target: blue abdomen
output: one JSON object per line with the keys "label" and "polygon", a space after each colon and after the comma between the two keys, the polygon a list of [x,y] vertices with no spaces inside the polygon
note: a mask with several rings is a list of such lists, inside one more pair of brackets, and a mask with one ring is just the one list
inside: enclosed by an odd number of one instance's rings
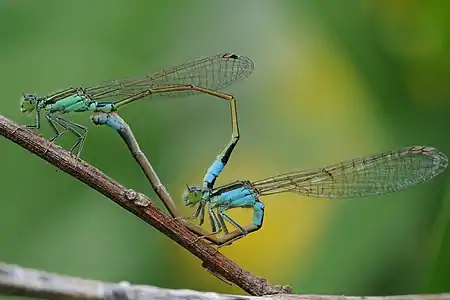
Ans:
{"label": "blue abdomen", "polygon": [[105,114],[94,114],[91,119],[94,124],[97,125],[107,125],[111,127],[117,131],[121,131],[122,130],[124,126],[121,121],[114,117],[113,115],[104,113]]}
{"label": "blue abdomen", "polygon": [[211,166],[207,171],[203,180],[204,188],[212,188],[217,178],[223,170],[224,166],[224,163],[219,159],[217,159]]}

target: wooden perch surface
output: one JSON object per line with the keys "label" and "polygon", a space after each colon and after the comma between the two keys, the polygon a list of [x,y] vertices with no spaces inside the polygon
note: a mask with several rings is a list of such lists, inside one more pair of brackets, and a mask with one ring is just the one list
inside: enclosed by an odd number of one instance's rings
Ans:
{"label": "wooden perch surface", "polygon": [[210,292],[203,292],[191,290],[178,290],[166,289],[145,285],[132,285],[128,282],[114,283],[110,283],[73,277],[59,275],[8,264],[0,263],[0,295],[7,296],[16,296],[55,300],[77,300],[81,299],[90,300],[183,300],[187,299],[192,300],[409,300],[450,300],[450,294],[420,295],[391,296],[387,297],[353,297],[326,295],[304,295],[282,294],[267,296],[250,296],[221,294]]}

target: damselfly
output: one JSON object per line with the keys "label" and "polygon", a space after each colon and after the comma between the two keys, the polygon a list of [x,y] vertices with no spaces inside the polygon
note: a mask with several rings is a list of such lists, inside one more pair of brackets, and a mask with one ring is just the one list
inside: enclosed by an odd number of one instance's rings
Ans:
{"label": "damselfly", "polygon": [[[77,140],[70,150],[72,153],[77,147],[76,156],[80,156],[88,131],[85,126],[62,118],[61,115],[77,112],[95,111],[108,113],[116,111],[121,107],[151,95],[176,96],[184,96],[203,93],[230,101],[233,123],[233,136],[232,143],[236,144],[239,133],[237,122],[235,98],[231,95],[217,91],[239,80],[246,79],[253,71],[254,65],[250,58],[232,53],[224,53],[196,60],[168,69],[164,69],[150,76],[143,76],[116,80],[95,86],[71,88],[43,97],[39,97],[33,94],[23,94],[21,101],[21,111],[29,115],[35,111],[36,115],[35,124],[26,126],[30,128],[41,129],[41,111],[56,135],[50,140],[54,142],[67,132],[72,132],[77,136]],[[111,101],[98,101],[111,97]],[[59,130],[56,125],[62,126]]]}
{"label": "damselfly", "polygon": [[[369,156],[357,158],[321,168],[292,172],[279,175],[256,181],[236,181],[226,185],[214,188],[213,184],[223,169],[224,165],[220,157],[213,163],[204,179],[203,188],[189,185],[184,195],[184,204],[188,206],[198,205],[197,209],[193,216],[184,218],[200,218],[200,224],[204,222],[205,212],[205,207],[209,206],[207,212],[211,221],[212,233],[199,238],[202,238],[222,232],[228,234],[226,222],[230,223],[243,234],[239,238],[260,229],[263,224],[264,214],[264,204],[258,199],[262,196],[277,194],[285,192],[295,192],[306,196],[329,198],[350,198],[380,195],[399,191],[420,183],[430,180],[444,171],[448,164],[447,156],[434,148],[425,146],[412,146]],[[250,208],[254,212],[252,222],[246,226],[242,226],[225,213],[232,208]]]}

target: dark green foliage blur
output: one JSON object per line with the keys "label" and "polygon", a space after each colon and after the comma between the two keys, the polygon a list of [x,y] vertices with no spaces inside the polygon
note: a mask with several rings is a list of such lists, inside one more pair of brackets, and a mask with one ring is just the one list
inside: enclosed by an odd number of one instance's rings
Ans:
{"label": "dark green foliage blur", "polygon": [[[187,1],[125,0],[63,1],[1,0],[0,5],[0,79],[2,83],[1,114],[23,125],[34,121],[18,111],[21,92],[43,95],[73,86],[94,84],[118,78],[146,74],[194,59],[223,52],[233,52],[252,57],[256,70],[249,79],[226,89],[238,98],[241,140],[217,185],[238,179],[258,179],[296,169],[318,167],[345,159],[411,145],[431,145],[450,155],[448,132],[450,128],[450,33],[448,4],[418,1],[341,1],[197,0]],[[313,199],[297,195],[283,195],[264,198],[266,213],[264,229],[220,251],[250,271],[276,284],[291,284],[296,293],[377,295],[450,292],[450,225],[450,169],[433,181],[393,195],[344,201]],[[243,293],[237,287],[225,285],[201,268],[201,263],[169,239],[85,185],[5,139],[1,139],[0,261],[70,275],[115,282],[124,280],[170,288],[185,288],[232,293]],[[206,96],[181,98],[160,97],[135,103],[119,112],[128,122],[161,179],[179,205],[185,184],[200,183],[206,170],[230,138],[229,103]],[[124,185],[147,194],[157,201],[150,186],[117,134],[108,128],[91,126],[88,113],[69,117],[90,128],[82,158]],[[232,214],[243,223],[251,214],[237,211]],[[59,144],[68,148],[74,140],[67,134]],[[41,134],[51,138],[50,128],[44,125]]]}

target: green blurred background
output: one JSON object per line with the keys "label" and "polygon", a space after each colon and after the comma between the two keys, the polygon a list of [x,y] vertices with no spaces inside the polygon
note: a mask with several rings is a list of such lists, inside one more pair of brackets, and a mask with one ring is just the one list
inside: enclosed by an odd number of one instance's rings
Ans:
{"label": "green blurred background", "polygon": [[[282,172],[325,165],[345,159],[411,145],[433,145],[450,155],[450,143],[447,136],[450,125],[449,5],[442,2],[402,1],[291,1],[248,0],[139,1],[99,0],[95,1],[1,0],[0,5],[0,77],[3,84],[1,113],[22,124],[32,121],[19,112],[20,92],[32,92],[44,95],[64,88],[151,72],[201,57],[228,51],[252,57],[256,70],[248,80],[225,89],[237,96],[242,138],[218,184],[238,179],[259,179]],[[262,230],[220,251],[248,270],[275,283],[292,285],[296,293],[319,293],[355,295],[378,295],[450,291],[450,229],[450,199],[447,192],[449,174],[445,173],[433,181],[397,194],[360,200],[335,201],[288,194],[263,198],[266,205],[265,223]],[[0,218],[0,261],[72,275],[102,280],[150,284],[168,288],[188,288],[229,293],[243,293],[238,287],[226,285],[201,268],[200,262],[172,241],[96,192],[6,139],[1,139],[0,152],[2,158]],[[128,121],[160,177],[179,204],[185,184],[200,183],[206,170],[230,138],[229,103],[206,96],[183,98],[159,98],[140,102],[121,111],[121,116]],[[82,157],[126,186],[154,197],[152,189],[117,134],[108,128],[89,125],[89,113],[71,117],[91,128]],[[250,211],[235,211],[230,214],[243,222],[252,215]],[[75,140],[67,134],[61,144],[68,147]],[[50,138],[51,131],[46,125],[42,133]]]}

